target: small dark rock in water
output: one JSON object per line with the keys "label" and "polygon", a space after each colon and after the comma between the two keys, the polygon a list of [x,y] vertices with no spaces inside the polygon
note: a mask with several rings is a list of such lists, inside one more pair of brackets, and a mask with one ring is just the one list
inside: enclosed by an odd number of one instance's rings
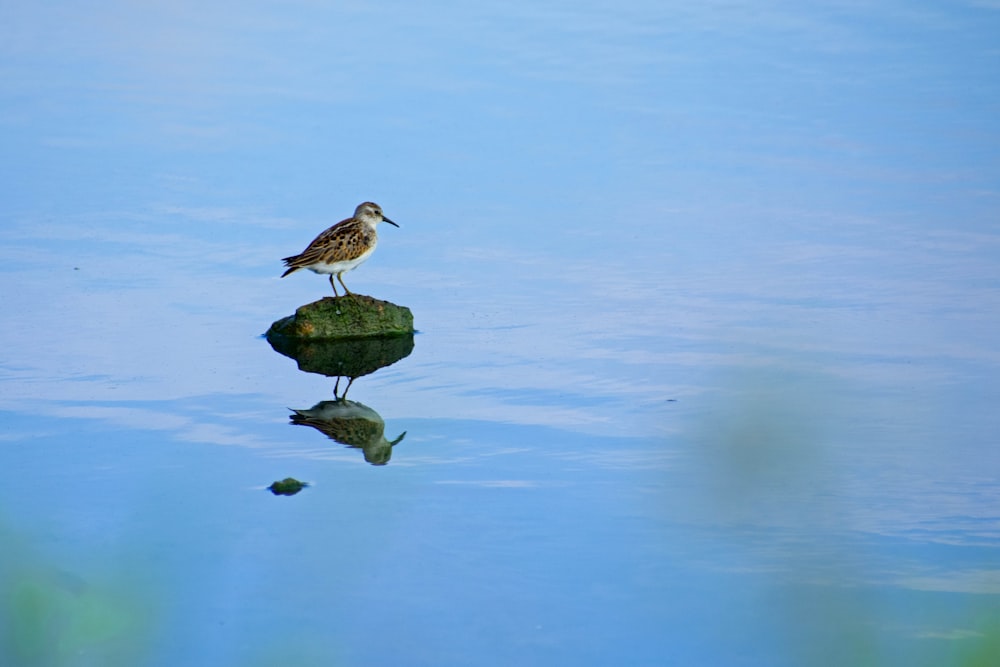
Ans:
{"label": "small dark rock in water", "polygon": [[283,480],[274,482],[267,488],[275,495],[281,495],[288,496],[295,495],[309,484],[302,482],[290,477]]}
{"label": "small dark rock in water", "polygon": [[296,339],[335,339],[403,335],[414,333],[412,313],[408,308],[363,295],[352,294],[338,297],[327,297],[298,308],[294,315],[284,318],[273,323],[267,333],[267,338],[272,341],[276,337]]}

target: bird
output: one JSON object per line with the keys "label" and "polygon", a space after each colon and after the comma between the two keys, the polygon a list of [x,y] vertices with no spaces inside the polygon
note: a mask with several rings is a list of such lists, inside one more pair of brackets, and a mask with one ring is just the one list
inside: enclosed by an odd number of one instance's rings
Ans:
{"label": "bird", "polygon": [[329,280],[335,295],[339,297],[334,277],[339,280],[347,295],[353,295],[342,279],[342,274],[354,269],[366,260],[375,250],[378,240],[376,228],[379,222],[386,222],[398,228],[398,224],[384,216],[382,209],[378,204],[371,202],[363,202],[357,206],[352,217],[341,221],[322,232],[300,254],[287,257],[282,260],[288,269],[282,274],[282,278],[299,269],[308,269],[318,274],[329,274]]}

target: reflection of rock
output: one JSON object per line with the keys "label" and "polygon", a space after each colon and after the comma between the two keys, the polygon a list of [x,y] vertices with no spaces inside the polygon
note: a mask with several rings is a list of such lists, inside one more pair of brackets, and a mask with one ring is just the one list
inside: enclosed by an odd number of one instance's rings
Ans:
{"label": "reflection of rock", "polygon": [[412,334],[414,330],[412,312],[407,308],[368,296],[352,294],[338,297],[326,297],[312,303],[299,307],[293,315],[274,322],[267,333],[268,340],[278,336],[288,338],[311,339],[340,339],[361,337]]}
{"label": "reflection of rock", "polygon": [[392,447],[404,439],[405,431],[390,443],[384,436],[384,423],[380,415],[370,408],[360,403],[342,399],[331,401],[322,401],[309,409],[297,410],[289,417],[292,423],[312,426],[337,442],[348,446],[362,449],[366,461],[374,465],[385,465],[392,456]]}
{"label": "reflection of rock", "polygon": [[268,341],[277,352],[296,360],[300,370],[325,375],[329,377],[347,377],[352,379],[369,374],[379,369],[392,364],[410,354],[414,345],[413,334],[403,336],[379,337],[339,340],[311,340],[291,339],[278,336],[269,336]]}
{"label": "reflection of rock", "polygon": [[288,496],[295,495],[309,484],[301,482],[293,478],[289,477],[283,480],[274,482],[267,488],[275,495],[279,495]]}

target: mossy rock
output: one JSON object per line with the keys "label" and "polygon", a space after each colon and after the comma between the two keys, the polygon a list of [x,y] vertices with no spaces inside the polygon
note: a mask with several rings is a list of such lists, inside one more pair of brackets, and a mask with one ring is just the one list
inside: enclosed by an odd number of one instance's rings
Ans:
{"label": "mossy rock", "polygon": [[407,308],[368,296],[351,294],[337,297],[326,297],[315,302],[299,307],[293,315],[274,322],[266,334],[270,341],[274,337],[297,339],[336,339],[413,334],[413,313]]}

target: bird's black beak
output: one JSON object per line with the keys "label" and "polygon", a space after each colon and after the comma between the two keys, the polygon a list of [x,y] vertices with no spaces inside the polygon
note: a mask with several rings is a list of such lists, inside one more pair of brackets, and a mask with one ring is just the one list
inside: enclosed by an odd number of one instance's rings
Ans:
{"label": "bird's black beak", "polygon": [[383,221],[388,223],[398,228],[399,226],[398,224],[384,216],[382,218]]}

